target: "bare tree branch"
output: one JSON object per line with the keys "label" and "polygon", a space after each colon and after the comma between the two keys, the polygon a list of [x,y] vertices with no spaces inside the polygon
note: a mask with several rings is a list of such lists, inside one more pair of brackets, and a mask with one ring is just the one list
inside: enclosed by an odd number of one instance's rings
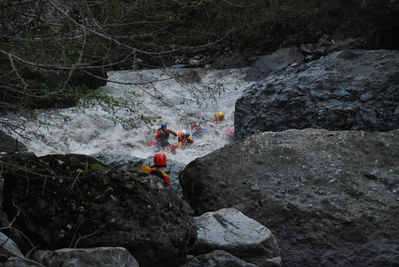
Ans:
{"label": "bare tree branch", "polygon": [[[0,52],[21,62],[27,65],[37,67],[46,69],[63,70],[70,70],[71,67],[67,67],[63,65],[51,65],[36,63],[28,61],[25,60],[15,55],[0,49]],[[99,67],[93,67],[88,63],[86,64],[82,64],[82,67],[94,69]]]}
{"label": "bare tree branch", "polygon": [[21,81],[24,86],[23,90],[24,88],[25,90],[28,86],[24,79],[21,77],[19,73],[15,67],[11,54],[8,54],[9,60],[12,68],[15,73]]}

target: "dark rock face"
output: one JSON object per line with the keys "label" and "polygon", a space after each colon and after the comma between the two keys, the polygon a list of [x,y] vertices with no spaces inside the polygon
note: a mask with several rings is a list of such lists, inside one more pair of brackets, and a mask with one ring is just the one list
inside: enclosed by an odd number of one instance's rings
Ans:
{"label": "dark rock face", "polygon": [[7,153],[22,152],[27,151],[27,150],[26,146],[17,140],[3,132],[4,131],[0,131],[0,158],[2,153]]}
{"label": "dark rock face", "polygon": [[281,251],[282,263],[286,266],[395,266],[399,261],[399,197],[399,130],[384,133],[347,131],[332,132],[317,129],[259,133],[242,141],[235,142],[194,161],[187,165],[180,177],[184,195],[198,215],[223,208],[233,207],[267,227],[276,235]]}
{"label": "dark rock face", "polygon": [[51,70],[47,72],[45,79],[49,86],[54,87],[61,87],[67,80],[69,85],[72,87],[82,87],[86,88],[95,89],[106,85],[107,81],[107,74],[103,70],[99,69],[92,69],[90,70],[74,70],[71,76],[69,76],[69,72],[65,71],[57,71]]}
{"label": "dark rock face", "polygon": [[246,76],[246,80],[257,80],[262,79],[266,77],[274,72],[278,71],[290,65],[290,64],[301,63],[304,61],[304,57],[301,51],[297,47],[288,48],[280,49],[269,55],[263,57],[257,60],[252,68],[250,68]]}
{"label": "dark rock face", "polygon": [[374,51],[348,50],[347,51],[335,52],[324,58],[299,66],[287,68],[246,89],[241,97],[237,100],[235,108],[235,131],[237,139],[241,139],[258,132],[269,131],[282,131],[288,129],[321,128],[331,130],[348,130],[387,131],[399,128],[399,51],[379,50]]}
{"label": "dark rock face", "polygon": [[79,100],[77,92],[85,92],[89,89],[95,89],[106,85],[107,74],[102,69],[93,69],[89,70],[74,70],[70,76],[69,71],[49,70],[44,76],[40,73],[34,73],[32,79],[43,82],[50,88],[65,88],[57,95],[51,95],[29,99],[28,102],[31,102],[30,107],[35,108],[69,107],[76,105]]}
{"label": "dark rock face", "polygon": [[176,196],[164,181],[155,176],[140,172],[132,172],[114,169],[100,165],[98,161],[83,155],[51,155],[43,157],[22,157],[12,156],[3,157],[4,197],[3,208],[11,221],[16,215],[15,226],[28,236],[40,248],[49,250],[72,247],[81,247],[119,246],[126,248],[138,261],[141,266],[157,265],[160,261],[165,262],[172,261],[185,254],[194,245],[196,237],[196,229],[192,216],[192,211],[188,205]]}
{"label": "dark rock face", "polygon": [[76,105],[79,100],[78,93],[86,93],[88,89],[96,89],[102,86],[106,85],[107,74],[101,69],[74,70],[70,75],[70,71],[60,70],[49,70],[45,72],[40,72],[36,70],[29,69],[25,69],[21,74],[25,79],[29,81],[29,85],[26,92],[22,90],[4,90],[0,91],[0,96],[3,100],[4,104],[0,104],[0,112],[7,111],[18,110],[22,108],[35,109],[51,108],[58,107],[56,108],[70,107]]}
{"label": "dark rock face", "polygon": [[[27,151],[27,150],[26,146],[14,138],[8,135],[4,132],[0,130],[0,158],[7,154],[14,153],[18,153]],[[3,227],[9,225],[10,223],[7,218],[7,215],[4,213],[2,209],[0,209],[0,227]],[[2,174],[0,170],[0,203],[2,203],[3,195],[3,183]],[[3,230],[5,232],[13,238],[15,238],[15,235],[9,231]],[[0,168],[1,166],[1,160],[0,162]]]}

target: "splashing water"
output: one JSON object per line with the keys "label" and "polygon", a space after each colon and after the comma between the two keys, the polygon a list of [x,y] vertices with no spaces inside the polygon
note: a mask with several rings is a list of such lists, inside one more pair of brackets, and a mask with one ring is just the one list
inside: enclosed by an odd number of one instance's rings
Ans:
{"label": "splashing water", "polygon": [[[168,158],[184,164],[223,146],[228,143],[225,130],[233,125],[235,101],[250,83],[244,81],[246,69],[213,70],[201,69],[159,69],[155,70],[127,71],[117,71],[108,73],[109,81],[116,81],[120,83],[109,82],[102,90],[106,93],[115,97],[124,97],[135,93],[136,111],[133,115],[122,109],[116,110],[111,115],[98,105],[84,108],[72,108],[37,111],[36,118],[24,122],[25,127],[22,133],[27,139],[21,140],[35,155],[79,153],[88,155],[100,152],[146,158],[155,153],[147,147],[147,143],[154,139],[156,131],[162,123],[166,123],[169,129],[177,132],[184,129],[190,132],[190,125],[197,121],[204,125],[209,131],[209,135],[197,140],[189,147],[185,149],[178,149],[175,154],[167,153]],[[225,124],[210,128],[209,124],[216,112],[224,112],[227,120]],[[114,122],[114,115],[130,119],[134,122],[132,127],[126,127]],[[24,120],[16,115],[12,115],[3,119],[8,120]],[[169,139],[170,144],[177,145],[177,138],[171,135]]]}

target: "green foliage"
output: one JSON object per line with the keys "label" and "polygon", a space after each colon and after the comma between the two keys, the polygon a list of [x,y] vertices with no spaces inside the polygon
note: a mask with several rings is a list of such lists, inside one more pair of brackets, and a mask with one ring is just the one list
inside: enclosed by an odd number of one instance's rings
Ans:
{"label": "green foliage", "polygon": [[101,170],[105,168],[101,165],[97,163],[94,164],[93,162],[91,165],[90,163],[90,169],[93,170]]}
{"label": "green foliage", "polygon": [[85,173],[86,171],[86,173],[90,171],[103,170],[104,168],[105,167],[98,163],[90,163],[90,164],[86,161],[83,169],[80,168],[76,169],[76,172],[80,174],[81,173]]}

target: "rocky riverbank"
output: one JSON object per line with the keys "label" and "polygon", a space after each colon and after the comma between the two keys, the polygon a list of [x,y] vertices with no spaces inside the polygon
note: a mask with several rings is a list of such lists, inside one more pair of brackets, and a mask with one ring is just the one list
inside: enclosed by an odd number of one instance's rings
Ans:
{"label": "rocky riverbank", "polygon": [[251,71],[257,73],[258,83],[247,90],[236,104],[235,123],[238,140],[191,162],[186,166],[173,166],[173,184],[182,186],[183,198],[179,194],[179,187],[168,188],[159,178],[137,171],[138,166],[145,162],[139,159],[114,159],[105,152],[92,156],[70,154],[38,157],[20,152],[13,141],[8,141],[7,155],[1,158],[1,178],[4,179],[2,224],[3,232],[12,238],[16,245],[6,237],[1,257],[6,264],[57,266],[62,262],[70,261],[71,266],[83,266],[82,261],[90,254],[91,265],[102,265],[109,262],[122,266],[218,266],[229,263],[238,266],[299,266],[308,265],[395,266],[399,260],[398,233],[399,183],[399,131],[398,115],[397,51],[383,50],[345,50],[306,62],[305,57],[297,57],[276,63],[271,61],[282,57],[271,56],[261,64],[256,64]]}

